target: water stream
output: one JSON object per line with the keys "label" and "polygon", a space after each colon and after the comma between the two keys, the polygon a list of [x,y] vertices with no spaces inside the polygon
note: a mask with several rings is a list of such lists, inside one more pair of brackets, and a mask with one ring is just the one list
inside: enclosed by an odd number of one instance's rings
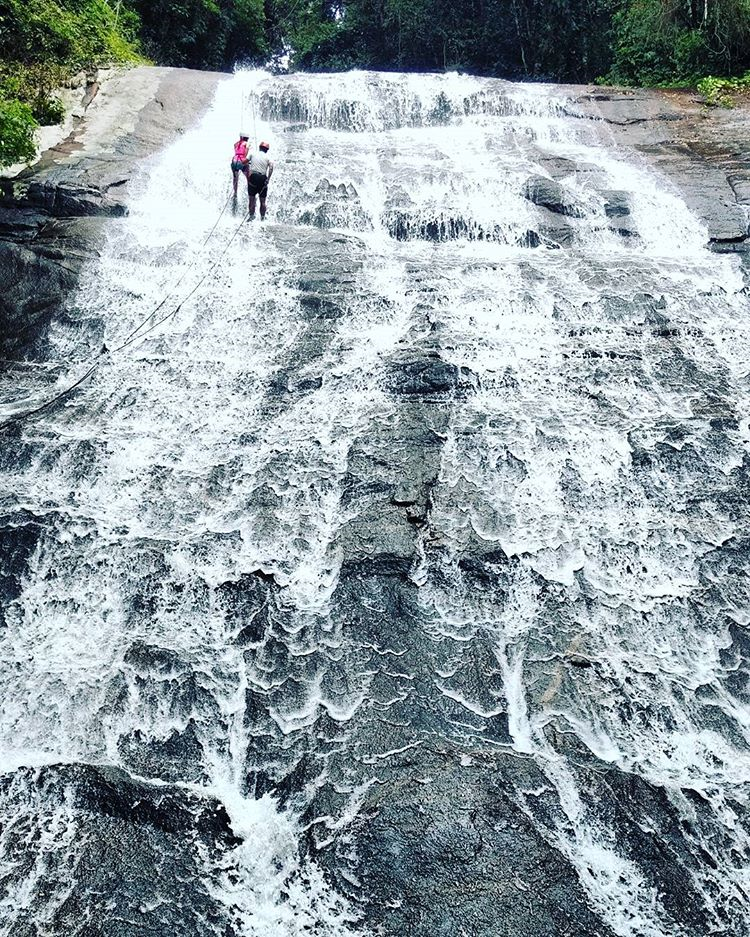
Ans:
{"label": "water stream", "polygon": [[[105,363],[76,394],[4,443],[2,521],[18,531],[22,583],[5,604],[0,643],[0,817],[1,935],[113,934],[336,935],[384,933],[506,934],[527,919],[538,934],[591,933],[646,937],[750,934],[748,627],[748,485],[750,320],[739,261],[706,251],[706,232],[667,183],[636,157],[607,146],[599,125],[572,117],[562,90],[457,76],[348,75],[279,77],[246,71],[221,84],[211,111],[144,171],[135,184],[129,216],[112,223],[106,246],[52,331],[50,362],[24,376],[23,395],[42,399],[83,372],[102,342],[114,348],[169,292],[173,308],[213,268],[176,315]],[[367,817],[383,802],[397,814],[407,784],[424,786],[426,811],[444,819],[481,782],[500,783],[518,830],[571,870],[558,905],[579,904],[600,924],[571,930],[526,910],[481,926],[472,916],[473,891],[462,889],[456,925],[437,907],[404,926],[395,886],[369,854]],[[227,206],[230,146],[242,121],[254,141],[267,137],[276,166],[264,225]],[[179,818],[146,822],[157,838],[130,839],[109,787]],[[571,215],[547,213],[522,195],[531,175],[557,178],[574,201]],[[517,875],[517,901],[551,889],[543,855],[539,879]],[[434,869],[467,863],[441,846],[431,860]],[[6,384],[1,401],[10,412],[19,388]],[[376,854],[400,858],[382,833]],[[229,817],[219,833],[204,816]],[[627,213],[607,212],[615,192]]]}

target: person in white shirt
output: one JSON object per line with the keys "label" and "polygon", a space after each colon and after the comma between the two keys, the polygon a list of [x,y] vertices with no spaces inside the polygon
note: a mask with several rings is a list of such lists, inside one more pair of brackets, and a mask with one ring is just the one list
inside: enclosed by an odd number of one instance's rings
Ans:
{"label": "person in white shirt", "polygon": [[267,154],[270,147],[268,143],[264,141],[259,144],[259,152],[251,155],[248,162],[249,174],[249,215],[251,220],[255,218],[256,196],[259,196],[260,208],[260,219],[264,220],[266,213],[266,203],[268,184],[271,178],[274,166]]}

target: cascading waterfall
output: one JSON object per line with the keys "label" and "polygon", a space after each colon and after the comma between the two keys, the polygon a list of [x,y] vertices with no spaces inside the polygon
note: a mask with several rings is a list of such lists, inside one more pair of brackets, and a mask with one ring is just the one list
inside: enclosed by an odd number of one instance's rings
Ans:
{"label": "cascading waterfall", "polygon": [[[3,518],[18,529],[25,567],[0,635],[1,734],[0,934],[179,934],[251,935],[528,932],[661,937],[748,933],[748,863],[747,524],[750,323],[739,261],[707,252],[705,232],[674,191],[635,157],[604,146],[596,123],[572,117],[562,90],[452,75],[281,76],[245,71],[220,85],[212,111],[142,173],[127,217],[112,224],[105,250],[52,330],[50,363],[23,376],[23,396],[43,399],[83,373],[103,341],[113,348],[169,293],[168,312],[217,264],[176,315],[104,364],[74,396],[26,424],[5,444]],[[267,136],[275,163],[266,224],[243,222],[244,197],[203,243],[229,196],[228,161],[241,113],[254,143]],[[561,213],[525,197],[529,177],[558,180],[570,200]],[[440,896],[411,914],[408,894],[435,894],[466,875],[454,904]],[[529,859],[500,882],[498,869],[516,847]],[[481,837],[455,811],[472,802],[472,823],[493,819]],[[19,390],[5,386],[2,405],[11,413]],[[477,874],[471,864],[484,848],[492,854]]]}

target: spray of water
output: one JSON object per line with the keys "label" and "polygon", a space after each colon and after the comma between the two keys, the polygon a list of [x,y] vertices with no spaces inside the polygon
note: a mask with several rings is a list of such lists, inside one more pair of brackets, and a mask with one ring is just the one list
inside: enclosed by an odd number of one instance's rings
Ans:
{"label": "spray of water", "polygon": [[[141,174],[128,217],[113,222],[101,259],[89,268],[64,320],[54,326],[48,372],[63,387],[104,340],[114,347],[172,291],[176,302],[206,276],[178,314],[110,360],[77,395],[24,427],[13,457],[5,461],[4,517],[33,519],[39,531],[0,640],[0,671],[4,693],[0,732],[6,818],[0,854],[7,892],[2,934],[30,917],[47,934],[72,885],[60,869],[76,860],[81,823],[73,795],[39,786],[36,773],[53,764],[115,766],[142,784],[163,785],[226,811],[230,844],[194,843],[195,873],[237,935],[355,934],[359,913],[306,852],[302,817],[252,786],[318,745],[330,761],[300,785],[307,798],[329,780],[342,796],[340,811],[319,821],[334,835],[347,824],[382,762],[424,741],[418,727],[359,760],[357,745],[377,714],[410,699],[412,685],[455,714],[445,739],[471,753],[482,744],[465,726],[507,716],[507,748],[534,758],[557,797],[558,808],[541,816],[532,796],[517,796],[522,809],[575,867],[592,907],[621,937],[673,937],[684,930],[596,806],[579,763],[585,757],[658,786],[692,830],[692,844],[713,856],[693,877],[714,928],[747,893],[748,833],[738,817],[745,805],[750,719],[737,681],[732,627],[748,624],[742,553],[726,548],[744,535],[732,488],[747,451],[747,374],[750,332],[735,262],[704,252],[705,231],[645,165],[601,146],[593,129],[570,119],[556,90],[457,76],[286,76],[244,71],[220,86],[210,113]],[[337,590],[344,564],[378,552],[378,515],[362,515],[360,479],[396,457],[404,407],[389,384],[392,362],[415,347],[434,347],[469,389],[438,403],[440,452],[424,523],[401,534],[422,613],[405,643],[429,648],[410,671],[404,649],[374,642],[337,612]],[[233,137],[249,113],[277,163],[266,226],[242,223],[243,196],[203,243],[229,197],[228,165]],[[532,175],[556,176],[577,208],[567,217],[540,210],[523,195]],[[613,224],[605,208],[616,191],[628,204],[628,230]],[[49,393],[49,378],[31,370],[23,390]],[[466,557],[482,567],[481,589],[467,572]],[[697,813],[685,791],[698,792],[706,807]],[[489,668],[478,681],[473,654]]]}

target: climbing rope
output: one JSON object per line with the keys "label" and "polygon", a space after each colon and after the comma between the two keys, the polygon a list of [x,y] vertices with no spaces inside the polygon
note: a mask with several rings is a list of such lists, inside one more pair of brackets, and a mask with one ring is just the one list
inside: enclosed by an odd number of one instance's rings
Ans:
{"label": "climbing rope", "polygon": [[[237,227],[216,260],[200,278],[197,283],[186,295],[172,311],[151,324],[149,328],[139,334],[131,334],[119,345],[112,349],[110,353],[117,353],[134,342],[144,337],[164,322],[176,315],[187,301],[195,294],[202,284],[213,272],[218,266],[226,254],[243,225],[249,219],[249,211]],[[148,318],[152,318],[156,311],[164,305],[164,299],[157,308]]]}
{"label": "climbing rope", "polygon": [[256,118],[255,95],[251,91],[251,98],[253,118],[253,136],[254,144],[257,148],[259,142],[257,136]]}
{"label": "climbing rope", "polygon": [[112,351],[116,351],[130,343],[131,338],[145,326],[160,310],[179,287],[188,273],[194,268],[198,261],[198,255],[206,246],[216,230],[228,206],[234,200],[231,194],[227,199],[215,223],[206,236],[196,252],[196,258],[189,264],[185,268],[180,276],[165,295],[161,301],[148,316],[137,325],[125,338],[120,346]]}
{"label": "climbing rope", "polygon": [[255,97],[255,93],[251,90],[247,95],[243,92],[241,96],[241,109],[240,132],[245,132],[245,120],[244,116],[246,104],[246,100],[249,98],[252,108],[253,132],[253,140],[255,147],[258,144],[256,114]]}
{"label": "climbing rope", "polygon": [[[39,406],[9,417],[0,423],[0,430],[24,421],[30,417],[46,410],[67,397],[80,386],[100,367],[103,358],[119,352],[147,335],[161,324],[176,315],[206,280],[217,268],[225,256],[237,235],[250,216],[246,213],[219,255],[190,291],[184,296],[175,309],[155,322],[151,322],[153,318],[179,287],[186,275],[196,264],[197,260],[188,265],[179,278],[158,305],[126,336],[125,340],[110,350],[104,344],[96,358],[84,374],[72,384]],[[215,223],[201,245],[199,251],[203,250],[214,233],[232,197],[225,204]],[[149,321],[152,325],[141,331]]]}

